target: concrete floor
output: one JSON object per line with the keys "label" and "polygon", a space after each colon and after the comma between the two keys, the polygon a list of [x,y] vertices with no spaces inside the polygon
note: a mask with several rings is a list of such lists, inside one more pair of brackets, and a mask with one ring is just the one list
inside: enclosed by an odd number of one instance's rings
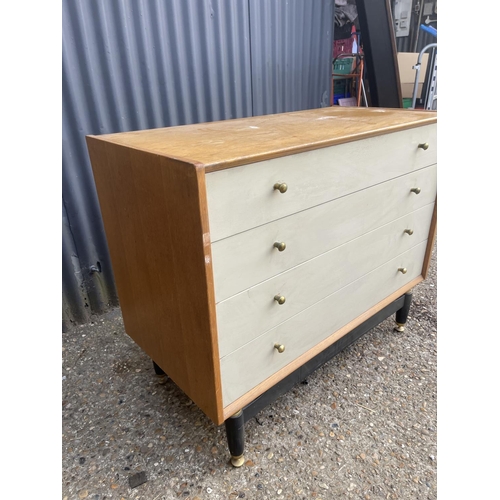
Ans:
{"label": "concrete floor", "polygon": [[[151,361],[125,333],[119,308],[63,335],[63,401],[62,498],[67,499],[236,499],[437,499],[436,376],[437,335],[436,310],[437,279],[435,248],[428,279],[414,288],[413,303],[405,333],[393,332],[393,317],[386,320],[309,377],[306,384],[299,384],[246,424],[246,464],[237,470],[230,465],[224,426],[216,427],[168,378],[155,376]],[[135,479],[146,481],[133,488]]]}

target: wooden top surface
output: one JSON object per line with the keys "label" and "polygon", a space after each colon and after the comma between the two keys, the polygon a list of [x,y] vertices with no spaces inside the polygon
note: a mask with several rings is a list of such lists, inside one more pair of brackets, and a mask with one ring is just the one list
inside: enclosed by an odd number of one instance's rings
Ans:
{"label": "wooden top surface", "polygon": [[437,122],[437,112],[385,108],[327,107],[317,109],[180,126],[97,136],[99,139],[204,166],[208,172],[314,149],[420,126]]}

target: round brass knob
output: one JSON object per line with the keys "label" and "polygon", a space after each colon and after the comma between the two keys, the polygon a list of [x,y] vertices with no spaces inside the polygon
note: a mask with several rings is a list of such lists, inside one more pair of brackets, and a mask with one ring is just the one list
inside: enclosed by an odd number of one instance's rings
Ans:
{"label": "round brass knob", "polygon": [[283,305],[284,304],[286,300],[284,296],[278,294],[274,296],[274,300],[278,302],[279,305]]}
{"label": "round brass knob", "polygon": [[280,252],[284,251],[286,248],[286,244],[283,242],[275,242],[273,246],[273,247],[277,248]]}
{"label": "round brass knob", "polygon": [[418,148],[425,150],[427,150],[429,148],[429,144],[427,143],[422,143],[418,145]]}
{"label": "round brass knob", "polygon": [[407,269],[405,268],[398,268],[398,271],[402,273],[402,274],[406,274],[407,273]]}
{"label": "round brass knob", "polygon": [[279,353],[283,353],[285,350],[285,346],[281,344],[276,343],[275,342],[274,347]]}
{"label": "round brass knob", "polygon": [[286,183],[275,183],[274,186],[274,190],[278,190],[281,192],[279,193],[284,193],[287,191],[288,187]]}
{"label": "round brass knob", "polygon": [[409,191],[412,192],[418,195],[421,191],[421,189],[417,187],[418,188],[413,188]]}
{"label": "round brass knob", "polygon": [[413,234],[413,230],[411,229],[405,229],[404,232],[405,233],[409,235],[412,235]]}

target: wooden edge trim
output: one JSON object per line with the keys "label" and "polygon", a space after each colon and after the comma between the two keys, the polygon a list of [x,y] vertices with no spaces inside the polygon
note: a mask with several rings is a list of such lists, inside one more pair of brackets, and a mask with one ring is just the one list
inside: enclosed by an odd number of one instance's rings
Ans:
{"label": "wooden edge trim", "polygon": [[228,418],[244,407],[284,378],[325,349],[355,328],[422,281],[425,278],[421,275],[396,291],[322,341],[305,353],[262,382],[254,388],[224,408],[224,419]]}
{"label": "wooden edge trim", "polygon": [[197,173],[198,193],[201,223],[203,234],[203,241],[205,260],[205,280],[207,287],[210,329],[213,357],[213,365],[215,380],[216,415],[209,415],[212,420],[219,426],[224,422],[221,375],[220,370],[218,334],[217,328],[215,291],[212,260],[211,243],[209,221],[205,171],[203,165],[198,163],[193,163]]}
{"label": "wooden edge trim", "polygon": [[[431,118],[408,124],[389,126],[378,130],[344,136],[340,138],[326,140],[321,142],[309,143],[305,145],[287,147],[283,149],[271,151],[271,152],[242,157],[231,160],[214,163],[208,163],[204,165],[205,171],[208,173],[244,165],[300,153],[366,139],[390,133],[397,132],[434,124],[437,123],[437,116]],[[183,160],[188,162],[191,160]],[[190,163],[197,163],[192,161]]]}
{"label": "wooden edge trim", "polygon": [[433,249],[436,237],[437,231],[437,198],[436,198],[432,217],[427,246],[426,251],[424,258],[422,272],[423,279],[426,279],[428,274]]}

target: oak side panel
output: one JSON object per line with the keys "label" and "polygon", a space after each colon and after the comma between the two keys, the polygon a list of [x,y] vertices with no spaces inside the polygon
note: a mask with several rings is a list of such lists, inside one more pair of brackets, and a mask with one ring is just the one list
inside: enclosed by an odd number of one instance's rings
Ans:
{"label": "oak side panel", "polygon": [[221,424],[223,419],[212,268],[204,172],[199,166],[111,143],[89,135],[87,141],[126,332],[216,424]]}
{"label": "oak side panel", "polygon": [[434,207],[429,234],[428,240],[428,244],[426,252],[424,259],[422,273],[423,278],[426,279],[428,272],[433,249],[436,237],[437,229],[437,197]]}

